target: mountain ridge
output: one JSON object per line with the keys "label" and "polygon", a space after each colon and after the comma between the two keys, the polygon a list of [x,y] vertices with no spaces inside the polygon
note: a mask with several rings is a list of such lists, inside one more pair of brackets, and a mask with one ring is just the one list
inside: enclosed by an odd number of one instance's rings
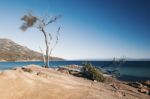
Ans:
{"label": "mountain ridge", "polygon": [[[9,39],[5,38],[0,38],[0,61],[42,61],[43,59],[43,57],[41,53],[35,51],[30,49],[27,47],[20,45]],[[63,60],[62,58],[54,57],[50,57],[51,60]]]}

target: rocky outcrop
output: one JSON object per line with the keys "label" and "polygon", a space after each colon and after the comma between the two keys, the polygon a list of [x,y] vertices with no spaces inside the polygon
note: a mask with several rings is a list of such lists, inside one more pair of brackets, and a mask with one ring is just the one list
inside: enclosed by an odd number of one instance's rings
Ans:
{"label": "rocky outcrop", "polygon": [[147,88],[141,87],[143,88],[138,89],[138,91],[145,94],[150,95],[150,90]]}
{"label": "rocky outcrop", "polygon": [[62,68],[59,68],[58,71],[65,74],[71,74],[68,72],[70,71]]}
{"label": "rocky outcrop", "polygon": [[131,86],[133,86],[131,87],[137,88],[138,91],[145,94],[150,95],[150,81],[148,80],[149,81],[136,82],[131,82],[127,84]]}
{"label": "rocky outcrop", "polygon": [[150,80],[142,82],[141,83],[145,86],[146,86],[150,88]]}
{"label": "rocky outcrop", "polygon": [[127,84],[135,88],[142,88],[143,86],[141,83],[137,82],[131,82]]}
{"label": "rocky outcrop", "polygon": [[62,73],[66,74],[70,74],[76,76],[81,76],[81,66],[75,65],[69,65],[67,66],[61,66],[58,68],[56,70]]}

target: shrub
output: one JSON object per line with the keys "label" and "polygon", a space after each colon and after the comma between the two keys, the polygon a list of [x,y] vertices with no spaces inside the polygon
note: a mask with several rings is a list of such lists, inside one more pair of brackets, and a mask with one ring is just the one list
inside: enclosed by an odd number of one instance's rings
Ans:
{"label": "shrub", "polygon": [[98,69],[93,66],[91,65],[93,64],[86,63],[84,64],[83,65],[82,72],[84,77],[89,78],[87,79],[95,80],[100,82],[104,82],[105,79],[101,70]]}

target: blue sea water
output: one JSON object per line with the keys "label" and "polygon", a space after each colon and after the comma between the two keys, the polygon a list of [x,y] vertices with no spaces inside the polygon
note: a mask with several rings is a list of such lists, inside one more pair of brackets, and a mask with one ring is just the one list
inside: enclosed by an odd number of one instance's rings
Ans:
{"label": "blue sea water", "polygon": [[[119,69],[120,77],[118,79],[126,81],[137,81],[146,80],[150,80],[150,61],[127,61],[126,63],[119,67]],[[0,70],[4,70],[9,69],[16,67],[24,66],[32,64],[41,65],[42,67],[43,63],[44,62],[0,62]],[[78,65],[82,65],[83,61],[51,61],[50,64],[51,67],[55,67],[69,65],[74,64]],[[101,67],[106,65],[112,62],[110,61],[90,61],[90,63],[93,63],[91,64],[97,67]],[[114,68],[113,65],[112,68]]]}

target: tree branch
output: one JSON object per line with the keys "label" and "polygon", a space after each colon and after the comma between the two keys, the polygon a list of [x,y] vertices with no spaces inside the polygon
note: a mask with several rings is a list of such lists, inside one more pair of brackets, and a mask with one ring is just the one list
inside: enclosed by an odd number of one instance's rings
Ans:
{"label": "tree branch", "polygon": [[57,19],[61,18],[61,15],[57,15],[59,16],[55,16],[50,19],[45,25],[45,26],[49,25],[49,24],[57,21]]}
{"label": "tree branch", "polygon": [[56,40],[54,45],[51,49],[49,54],[50,56],[52,52],[58,43],[59,39],[59,34],[61,27],[62,26],[60,26],[57,31],[56,36]]}

